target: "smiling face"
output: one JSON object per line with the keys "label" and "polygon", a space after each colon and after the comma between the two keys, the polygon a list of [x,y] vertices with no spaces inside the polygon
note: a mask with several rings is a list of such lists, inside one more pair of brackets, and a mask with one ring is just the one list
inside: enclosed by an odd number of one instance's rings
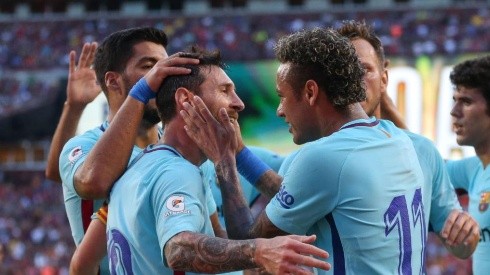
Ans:
{"label": "smiling face", "polygon": [[364,110],[369,116],[379,115],[380,102],[382,93],[386,93],[387,82],[388,80],[387,71],[379,59],[372,45],[367,41],[363,39],[356,39],[351,41],[355,48],[357,56],[360,60],[361,64],[365,70],[365,74],[363,78],[366,89],[366,100],[360,103]]}
{"label": "smiling face", "polygon": [[[127,95],[135,83],[141,78],[161,59],[167,58],[168,55],[163,45],[147,41],[136,43],[133,47],[132,55],[126,64],[126,67],[121,75],[122,87]],[[160,122],[155,101],[153,98],[145,107],[143,118],[143,120],[151,125],[153,125]]]}
{"label": "smiling face", "polygon": [[224,70],[217,66],[210,66],[201,70],[205,75],[205,80],[199,87],[199,94],[206,105],[215,118],[218,118],[218,113],[221,108],[225,108],[231,120],[237,120],[240,112],[244,109],[244,103],[239,97],[236,92],[234,83],[224,71]]}
{"label": "smiling face", "polygon": [[477,89],[473,88],[467,88],[462,86],[458,86],[453,96],[454,101],[454,105],[451,111],[453,129],[457,136],[457,143],[460,145],[466,145],[475,147],[476,151],[479,148],[488,148],[490,145],[490,115],[488,114],[487,103],[481,92]]}
{"label": "smiling face", "polygon": [[277,110],[277,115],[285,119],[285,122],[289,124],[289,132],[292,134],[294,143],[298,144],[302,144],[319,138],[318,128],[314,126],[311,114],[311,109],[304,95],[304,91],[294,91],[292,86],[288,83],[288,75],[291,68],[291,64],[281,64],[278,69],[276,79],[276,88],[280,101]]}

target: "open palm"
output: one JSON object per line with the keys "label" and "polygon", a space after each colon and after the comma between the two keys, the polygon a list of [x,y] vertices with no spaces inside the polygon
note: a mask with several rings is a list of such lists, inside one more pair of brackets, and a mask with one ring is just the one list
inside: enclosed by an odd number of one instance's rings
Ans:
{"label": "open palm", "polygon": [[94,100],[98,96],[101,91],[101,87],[97,84],[95,71],[91,67],[94,60],[97,45],[96,41],[91,43],[85,43],[79,58],[78,64],[75,65],[76,54],[75,50],[70,52],[68,81],[67,88],[67,100],[70,104],[79,105],[86,105]]}

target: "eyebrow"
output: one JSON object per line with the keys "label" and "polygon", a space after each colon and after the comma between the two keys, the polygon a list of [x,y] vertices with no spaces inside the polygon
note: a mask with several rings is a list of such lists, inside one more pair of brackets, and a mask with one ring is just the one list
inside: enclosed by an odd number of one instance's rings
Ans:
{"label": "eyebrow", "polygon": [[154,63],[158,62],[159,59],[154,57],[149,56],[145,56],[143,57],[137,61],[137,65],[138,64],[144,63],[149,61]]}
{"label": "eyebrow", "polygon": [[230,82],[226,82],[224,83],[218,84],[219,87],[223,87],[227,88],[231,87],[232,88],[236,88],[234,84],[235,83]]}

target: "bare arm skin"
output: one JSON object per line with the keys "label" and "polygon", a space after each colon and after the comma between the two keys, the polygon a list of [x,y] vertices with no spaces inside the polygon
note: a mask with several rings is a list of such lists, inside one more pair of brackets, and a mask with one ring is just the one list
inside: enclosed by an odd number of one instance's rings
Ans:
{"label": "bare arm skin", "polygon": [[222,238],[228,238],[227,233],[222,227],[219,221],[218,212],[214,212],[210,217],[211,222],[215,236]]}
{"label": "bare arm skin", "polygon": [[269,200],[275,196],[279,190],[281,186],[283,180],[281,176],[277,174],[274,170],[268,170],[260,177],[255,186],[265,197],[269,198]]}
{"label": "bare arm skin", "polygon": [[466,259],[470,257],[474,251],[480,239],[480,231],[478,223],[465,211],[453,210],[448,217],[439,236],[446,247],[453,255],[461,259]]}
{"label": "bare arm skin", "polygon": [[107,253],[106,227],[104,223],[97,219],[92,220],[82,241],[73,255],[70,265],[70,274],[75,275],[87,275],[91,274],[94,275],[98,274],[100,262]]}
{"label": "bare arm skin", "polygon": [[253,201],[253,202],[250,206],[251,213],[254,219],[254,220],[258,218],[259,215],[263,210],[269,202],[271,200],[265,196],[261,194]]}
{"label": "bare arm skin", "polygon": [[381,94],[380,107],[381,113],[381,117],[382,119],[386,119],[391,121],[398,127],[404,129],[408,129],[407,125],[405,123],[403,117],[398,110],[392,100],[385,91]]}
{"label": "bare arm skin", "polygon": [[235,159],[232,157],[228,159],[224,159],[220,162],[216,164],[216,172],[221,188],[220,188],[223,199],[223,203],[224,213],[227,231],[229,238],[234,239],[244,239],[261,237],[266,238],[288,234],[275,226],[267,217],[263,209],[255,221],[251,210],[248,205],[243,195],[243,192],[239,183],[235,165]]}
{"label": "bare arm skin", "polygon": [[[120,175],[125,171],[137,136],[144,110],[144,104],[130,96],[128,96],[112,120],[111,125],[102,136],[91,151],[89,152],[85,161],[77,170],[74,177],[74,184],[78,194],[83,198],[88,199],[93,199],[106,198],[113,184]],[[144,77],[153,92],[157,91],[164,78],[171,75],[188,74],[191,70],[178,66],[186,64],[199,63],[198,59],[187,58],[179,57],[178,53],[166,58],[158,61],[154,66]]]}
{"label": "bare arm skin", "polygon": [[128,96],[126,100],[121,107],[108,128],[88,154],[86,160],[77,170],[74,177],[74,186],[79,196],[85,199],[99,199],[106,198],[112,185],[116,180],[126,169],[136,138],[145,105],[141,102],[133,98]]}
{"label": "bare arm skin", "polygon": [[86,106],[96,98],[100,94],[101,90],[100,86],[96,82],[96,78],[94,70],[89,67],[93,62],[97,45],[96,41],[91,43],[85,43],[82,49],[77,65],[75,65],[76,51],[71,51],[69,55],[69,68],[67,88],[66,87],[67,98],[64,104],[62,113],[56,129],[52,139],[46,165],[45,172],[46,178],[56,182],[61,182],[59,171],[59,156],[64,145],[69,139],[75,136],[79,121]]}
{"label": "bare arm skin", "polygon": [[320,268],[326,270],[330,269],[330,265],[322,260],[316,259],[306,255],[311,255],[322,258],[328,257],[328,254],[324,251],[309,244],[317,238],[314,236],[287,236],[277,237],[273,239],[235,240],[228,240],[190,232],[181,232],[170,239],[165,246],[163,251],[169,265],[172,269],[182,271],[189,271],[207,273],[223,272],[248,269],[258,267],[262,267],[268,272],[272,274],[312,274],[311,271],[303,269],[300,265]]}

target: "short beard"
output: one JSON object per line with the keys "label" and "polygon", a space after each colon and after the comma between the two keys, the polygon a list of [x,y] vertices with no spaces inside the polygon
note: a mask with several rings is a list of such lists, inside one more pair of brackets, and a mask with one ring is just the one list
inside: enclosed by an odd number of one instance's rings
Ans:
{"label": "short beard", "polygon": [[160,122],[160,118],[159,117],[158,112],[156,109],[152,109],[147,106],[145,106],[145,107],[141,123],[143,127],[148,128],[152,127]]}
{"label": "short beard", "polygon": [[[141,127],[145,128],[143,129],[148,129],[154,126],[160,122],[160,120],[157,109],[152,109],[147,104],[144,108],[144,111],[141,123]],[[126,91],[126,95],[129,96],[130,89],[136,84],[132,82],[131,82],[127,76],[123,74],[123,80],[128,90]]]}

